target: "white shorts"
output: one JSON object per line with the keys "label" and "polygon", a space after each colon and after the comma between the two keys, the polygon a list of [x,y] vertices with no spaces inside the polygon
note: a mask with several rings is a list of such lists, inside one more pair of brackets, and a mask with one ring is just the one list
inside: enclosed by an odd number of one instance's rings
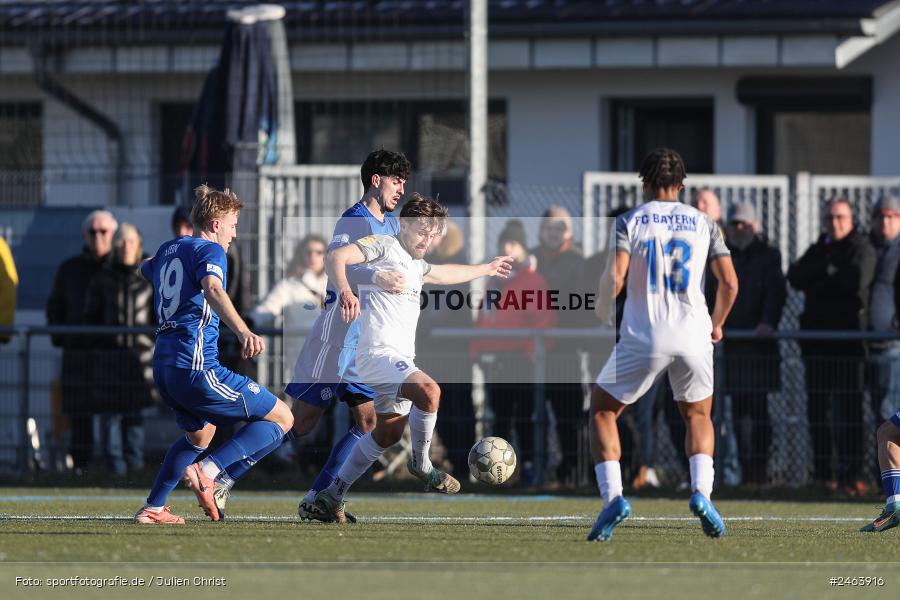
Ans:
{"label": "white shorts", "polygon": [[675,401],[693,402],[699,401],[711,396],[713,392],[713,351],[711,347],[706,354],[691,356],[651,356],[624,348],[617,344],[612,354],[594,382],[622,404],[632,404],[644,395],[663,372],[667,370]]}
{"label": "white shorts", "polygon": [[358,352],[356,356],[356,366],[360,379],[375,391],[374,401],[376,414],[391,414],[408,415],[412,407],[412,402],[407,399],[400,397],[400,387],[411,374],[421,371],[410,357],[398,354],[389,350],[377,350],[366,352]]}

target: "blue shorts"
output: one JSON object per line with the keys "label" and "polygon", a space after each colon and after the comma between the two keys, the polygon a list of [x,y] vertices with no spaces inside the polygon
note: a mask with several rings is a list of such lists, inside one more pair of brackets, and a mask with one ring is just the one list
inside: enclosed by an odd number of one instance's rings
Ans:
{"label": "blue shorts", "polygon": [[238,422],[262,420],[275,406],[277,398],[264,387],[245,376],[237,374],[222,366],[200,371],[173,367],[153,365],[154,380],[166,404],[175,412],[178,426],[188,432],[201,430],[208,422],[218,426],[227,426]]}
{"label": "blue shorts", "polygon": [[336,399],[345,399],[351,396],[355,398],[355,402],[348,402],[352,405],[357,405],[373,399],[375,394],[371,388],[358,382],[359,378],[356,372],[355,357],[356,349],[331,345],[309,337],[306,341],[295,364],[292,380],[285,388],[285,393],[295,399],[325,409]]}
{"label": "blue shorts", "polygon": [[900,428],[900,411],[899,411],[893,415],[890,419],[890,420],[896,427]]}

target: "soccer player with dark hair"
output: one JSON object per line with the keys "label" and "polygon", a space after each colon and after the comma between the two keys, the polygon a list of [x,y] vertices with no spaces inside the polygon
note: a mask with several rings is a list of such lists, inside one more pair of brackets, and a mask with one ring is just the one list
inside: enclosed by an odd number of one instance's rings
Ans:
{"label": "soccer player with dark hair", "polygon": [[[632,510],[624,496],[620,463],[621,451],[616,420],[625,408],[642,396],[662,373],[666,371],[686,427],[685,448],[689,459],[692,494],[688,507],[699,518],[705,535],[716,538],[725,534],[725,524],[710,499],[714,479],[713,456],[715,435],[711,418],[713,383],[713,344],[722,339],[722,326],[736,298],[738,284],[731,258],[718,226],[707,215],[678,201],[686,174],[680,154],[662,147],[648,154],[640,169],[646,203],[615,219],[614,252],[599,285],[597,312],[602,320],[610,320],[615,298],[628,283],[619,339],[611,356],[597,378],[592,393],[590,428],[596,476],[604,506],[587,538],[591,541],[609,541],[614,527],[631,515]],[[704,297],[701,279],[707,261],[720,284],[711,316]]]}
{"label": "soccer player with dark hair", "polygon": [[[461,484],[452,476],[437,469],[430,461],[429,453],[440,401],[440,388],[434,380],[415,365],[415,332],[420,313],[420,292],[423,284],[454,285],[487,276],[507,277],[511,268],[512,257],[496,257],[489,263],[479,265],[427,264],[423,258],[434,238],[443,230],[448,213],[446,209],[435,201],[415,194],[404,206],[400,215],[400,232],[395,235],[372,235],[331,251],[327,260],[327,273],[339,293],[337,307],[342,321],[351,322],[359,318],[359,341],[356,360],[360,375],[375,391],[376,427],[359,440],[329,486],[317,494],[315,502],[317,508],[339,523],[346,521],[343,498],[352,484],[389,448],[400,440],[408,421],[410,431],[412,456],[407,464],[408,471],[425,484],[425,490],[443,493],[458,493]],[[348,265],[364,264],[375,270],[401,272],[406,282],[401,293],[390,293],[373,284],[359,285],[359,298],[355,295],[346,275]]]}
{"label": "soccer player with dark hair", "polygon": [[[315,506],[315,495],[330,484],[342,464],[359,439],[375,427],[374,391],[362,382],[357,373],[354,359],[359,331],[359,325],[344,323],[337,312],[337,289],[329,277],[324,309],[317,318],[296,361],[291,381],[285,388],[285,393],[294,398],[295,434],[302,436],[312,431],[328,407],[337,399],[347,403],[355,422],[344,436],[336,441],[326,463],[306,495],[299,503],[298,512],[302,519],[331,520]],[[393,214],[404,192],[404,186],[410,172],[410,163],[402,153],[381,149],[369,154],[361,167],[361,180],[365,190],[361,199],[343,213],[336,226],[328,247],[329,251],[351,244],[361,238],[375,234],[396,235],[400,229],[398,221]],[[404,279],[400,273],[372,269],[365,265],[348,267],[347,275],[354,290],[361,284],[373,284],[388,292],[399,293],[404,289]],[[223,470],[217,490],[217,502],[221,508],[226,503],[231,487],[246,471],[246,466],[238,464]],[[354,521],[353,515],[346,515],[349,520]]]}

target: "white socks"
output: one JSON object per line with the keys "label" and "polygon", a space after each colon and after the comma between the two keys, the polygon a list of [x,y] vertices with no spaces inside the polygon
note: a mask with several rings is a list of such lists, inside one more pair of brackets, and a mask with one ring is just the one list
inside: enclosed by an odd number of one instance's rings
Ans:
{"label": "white socks", "polygon": [[703,454],[696,454],[689,457],[689,461],[691,485],[691,491],[698,491],[706,497],[710,499],[713,487],[714,477],[713,457]]}
{"label": "white socks", "polygon": [[606,461],[595,464],[594,468],[598,485],[603,502],[604,508],[617,497],[622,495],[623,489],[621,470],[619,461]]}
{"label": "white socks", "polygon": [[414,405],[409,414],[408,422],[410,430],[413,466],[421,473],[429,473],[433,468],[430,458],[430,449],[437,418],[437,412],[424,412]]}
{"label": "white socks", "polygon": [[380,447],[374,440],[371,433],[367,433],[357,443],[341,467],[335,479],[327,489],[334,499],[341,500],[353,483],[366,472],[375,461],[381,456],[385,449]]}
{"label": "white socks", "polygon": [[214,479],[218,476],[221,471],[220,467],[210,458],[204,458],[200,463],[200,467],[204,474],[209,478]]}
{"label": "white socks", "polygon": [[887,497],[886,502],[886,504],[890,504],[896,502],[900,502],[900,494],[896,494],[898,495],[894,495]]}

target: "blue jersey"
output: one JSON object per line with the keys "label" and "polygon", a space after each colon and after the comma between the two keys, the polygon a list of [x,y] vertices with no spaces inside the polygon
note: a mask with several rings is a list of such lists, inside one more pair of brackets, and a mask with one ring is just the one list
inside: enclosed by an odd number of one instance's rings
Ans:
{"label": "blue jersey", "polygon": [[[362,202],[358,202],[344,212],[336,225],[332,239],[328,247],[329,251],[339,247],[348,245],[361,238],[376,234],[399,235],[399,221],[392,213],[385,213],[383,221],[378,220]],[[344,323],[340,316],[340,310],[336,290],[329,281],[327,297],[327,305],[316,321],[310,333],[310,338],[335,346],[341,346],[347,348],[356,348],[359,332],[358,320],[354,320],[351,324]],[[355,291],[358,284],[370,284],[376,271],[360,263],[347,268],[348,279]]]}
{"label": "blue jersey", "polygon": [[219,332],[219,318],[206,301],[200,282],[207,276],[218,276],[225,288],[227,267],[225,250],[219,243],[188,236],[184,236],[161,245],[154,257],[142,265],[141,272],[152,283],[154,290],[154,304],[159,324],[153,361],[154,365],[200,370],[219,367],[217,343]]}

